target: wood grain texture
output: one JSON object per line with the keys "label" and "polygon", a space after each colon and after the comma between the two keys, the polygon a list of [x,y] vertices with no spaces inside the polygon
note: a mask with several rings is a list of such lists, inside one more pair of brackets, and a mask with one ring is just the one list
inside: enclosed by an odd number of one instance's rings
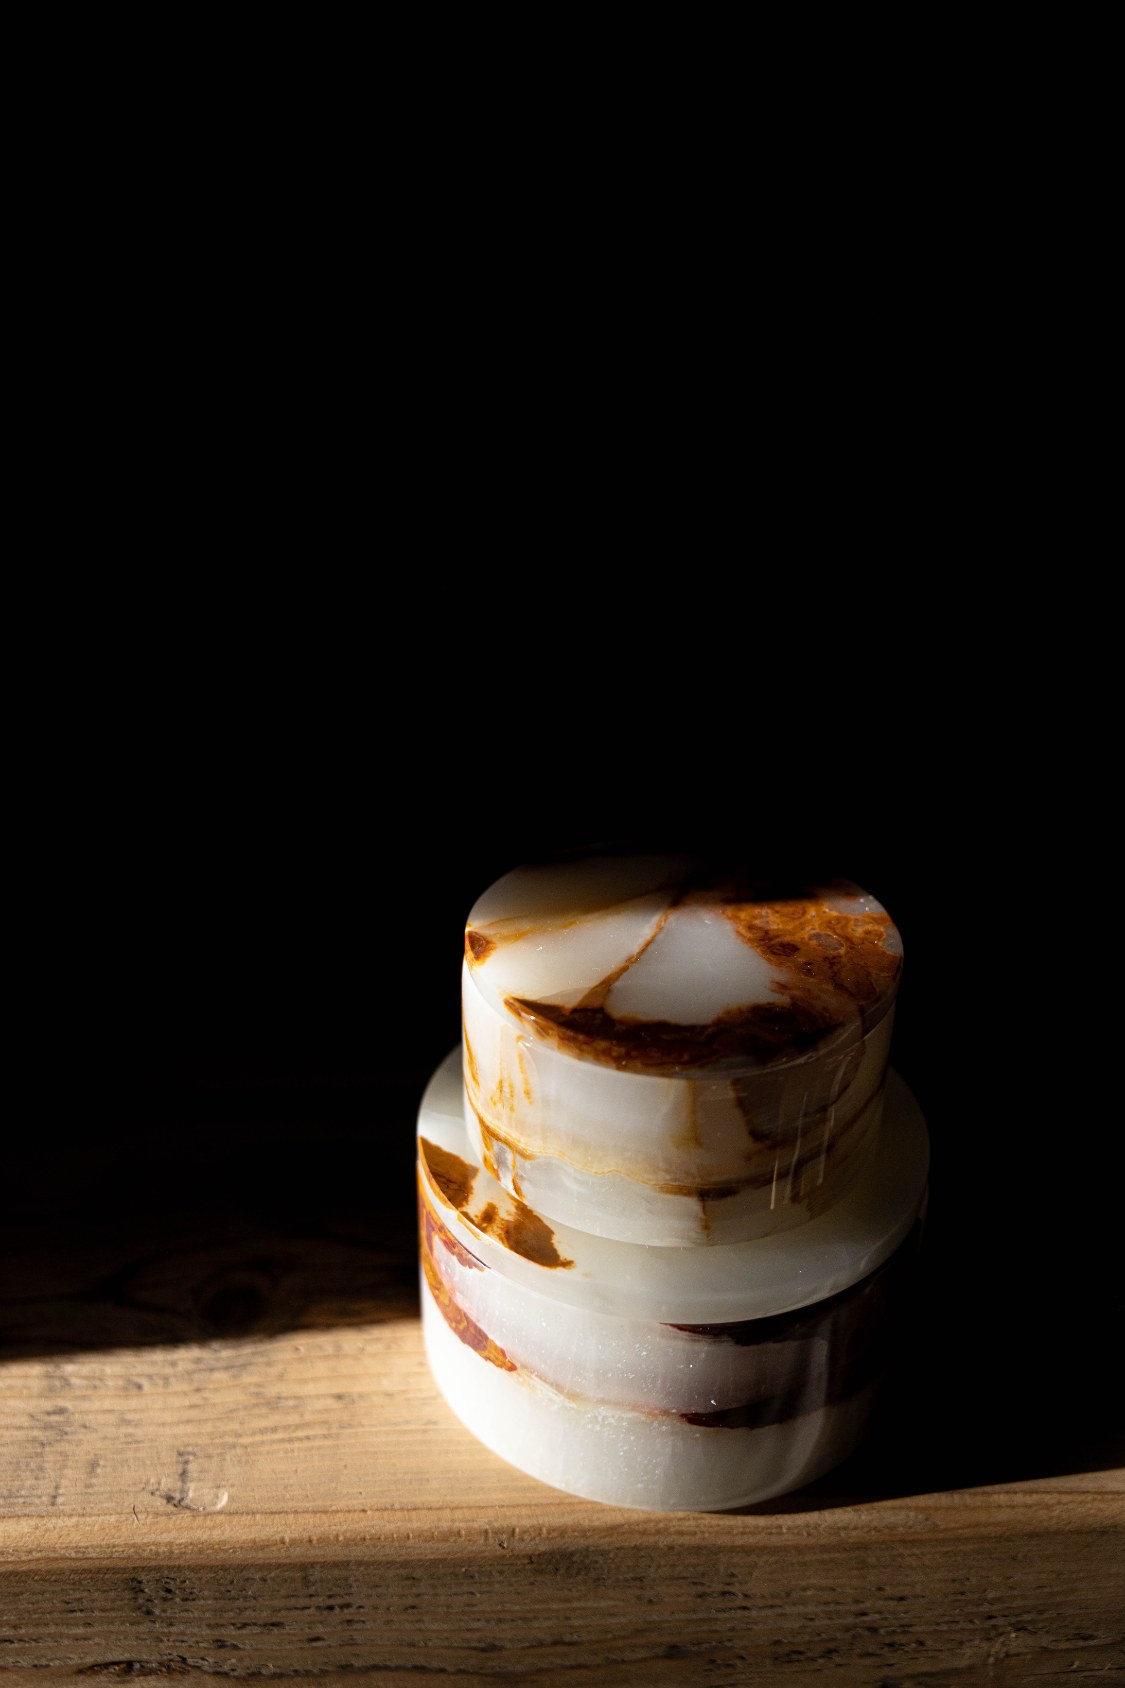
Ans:
{"label": "wood grain texture", "polygon": [[462,1429],[436,1393],[425,1364],[417,1321],[390,1299],[380,1320],[323,1328],[324,1310],[285,1333],[21,1359],[0,1367],[0,1670],[37,1682],[119,1676],[303,1677],[329,1682],[364,1674],[395,1688],[434,1678],[467,1685],[751,1684],[780,1681],[852,1684],[1030,1683],[1089,1673],[1108,1681],[1125,1671],[1121,1616],[1125,1569],[1125,1473],[1109,1471],[877,1501],[800,1495],[741,1515],[660,1515],[596,1506],[542,1486],[494,1457]]}

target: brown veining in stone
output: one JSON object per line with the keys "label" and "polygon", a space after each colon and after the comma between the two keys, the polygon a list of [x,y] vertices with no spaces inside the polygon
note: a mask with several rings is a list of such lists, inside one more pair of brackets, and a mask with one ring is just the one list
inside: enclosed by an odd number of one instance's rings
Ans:
{"label": "brown veining in stone", "polygon": [[423,1273],[436,1305],[446,1323],[461,1342],[499,1369],[513,1372],[518,1369],[505,1352],[461,1306],[442,1275],[436,1248],[438,1242],[458,1263],[482,1270],[488,1269],[452,1236],[432,1207],[419,1169],[420,1241]]}
{"label": "brown veining in stone", "polygon": [[[893,924],[888,914],[861,911],[859,893],[844,881],[821,887],[782,888],[755,881],[740,870],[699,867],[637,951],[569,1008],[512,994],[504,998],[505,1008],[535,1036],[567,1053],[637,1074],[690,1070],[741,1057],[763,1064],[795,1060],[813,1050],[826,1036],[854,1024],[859,1031],[875,1023],[885,1001],[893,994],[902,958],[884,945]],[[704,905],[716,908],[730,923],[737,935],[785,977],[771,986],[779,1000],[736,1007],[706,1023],[684,1024],[610,1016],[604,1008],[611,989],[650,945],[676,906]],[[828,897],[857,903],[854,915],[828,906]],[[468,938],[491,941],[471,931]]]}
{"label": "brown veining in stone", "polygon": [[485,934],[469,927],[466,931],[465,941],[466,960],[471,968],[484,962],[497,948],[496,942]]}
{"label": "brown veining in stone", "polygon": [[434,1181],[453,1207],[459,1210],[469,1201],[477,1169],[456,1155],[420,1137],[419,1150],[427,1170]]}
{"label": "brown veining in stone", "polygon": [[498,1214],[495,1204],[489,1203],[477,1217],[466,1215],[467,1221],[481,1231],[496,1237],[512,1252],[538,1265],[549,1268],[573,1268],[574,1261],[563,1258],[557,1249],[554,1232],[543,1219],[517,1198],[513,1198],[515,1213],[509,1216]]}
{"label": "brown veining in stone", "polygon": [[695,1426],[720,1429],[753,1429],[795,1418],[851,1398],[878,1380],[885,1366],[894,1325],[909,1286],[923,1227],[919,1220],[895,1253],[866,1278],[833,1297],[793,1313],[730,1324],[674,1325],[668,1327],[714,1342],[729,1342],[739,1346],[804,1344],[811,1356],[815,1345],[828,1348],[828,1377],[818,1377],[811,1365],[805,1376],[796,1376],[790,1387],[765,1399],[708,1412],[685,1412],[674,1415]]}
{"label": "brown veining in stone", "polygon": [[517,1143],[500,1132],[485,1119],[470,1095],[469,1102],[477,1121],[480,1132],[482,1156],[486,1170],[497,1182],[502,1182],[496,1161],[495,1148],[497,1143],[503,1144],[513,1162],[515,1155],[521,1151]]}
{"label": "brown veining in stone", "polygon": [[588,991],[575,1006],[575,1011],[603,1009],[610,990],[648,948],[663,928],[669,915],[680,899],[676,897],[660,915],[652,931],[636,951]]}
{"label": "brown veining in stone", "polygon": [[525,1101],[530,1105],[533,1101],[530,1079],[525,1062],[524,1051],[522,1047],[523,1040],[519,1039],[517,1043],[517,1059],[521,1080],[521,1085]]}
{"label": "brown veining in stone", "polygon": [[[853,1398],[881,1378],[901,1310],[908,1296],[922,1228],[919,1220],[894,1255],[867,1277],[837,1295],[794,1312],[737,1323],[668,1325],[670,1329],[707,1343],[724,1343],[773,1350],[762,1358],[767,1374],[777,1376],[777,1385],[770,1394],[710,1411],[675,1411],[640,1401],[603,1403],[596,1397],[564,1392],[576,1404],[592,1409],[604,1404],[656,1418],[673,1417],[704,1430],[755,1429],[792,1420]],[[438,1240],[447,1246],[454,1241],[439,1220],[425,1232],[423,1259],[427,1280],[441,1313],[461,1341],[502,1370],[541,1375],[537,1370],[515,1362],[464,1312],[443,1280],[433,1246]],[[791,1358],[778,1368],[777,1348],[791,1349]],[[818,1359],[827,1351],[827,1371]],[[561,1381],[548,1379],[557,1390]]]}
{"label": "brown veining in stone", "polygon": [[[768,1187],[780,1177],[782,1202],[802,1202],[814,1218],[836,1200],[840,1191],[836,1181],[839,1168],[855,1152],[872,1123],[872,1109],[881,1089],[881,1085],[857,1115],[841,1127],[833,1124],[826,1109],[800,1123],[788,1122],[781,1137],[758,1144],[745,1175],[712,1184],[677,1181],[655,1181],[639,1177],[637,1169],[585,1168],[607,1176],[616,1171],[663,1194],[686,1197],[706,1203],[726,1200],[744,1190]],[[518,1158],[534,1158],[516,1138],[496,1128],[482,1114],[470,1095],[469,1102],[479,1126],[482,1159],[489,1174],[503,1185],[496,1157],[496,1145],[502,1145],[508,1156],[517,1197],[520,1193],[514,1170]]]}
{"label": "brown veining in stone", "polygon": [[841,913],[828,907],[821,895],[810,894],[760,902],[742,899],[720,903],[721,911],[741,939],[787,975],[792,1001],[818,1005],[822,1013],[829,1011],[825,995],[864,1007],[875,1004],[884,997],[901,969],[901,955],[888,951],[883,944],[894,923],[886,913]]}
{"label": "brown veining in stone", "polygon": [[643,1073],[706,1067],[722,1059],[748,1055],[762,1062],[804,1055],[843,1022],[843,1016],[831,1018],[806,1004],[757,1004],[730,1012],[707,1024],[689,1025],[669,1022],[614,1019],[602,1009],[568,1008],[511,996],[503,998],[505,1007],[536,1036],[568,1053],[625,1071]]}
{"label": "brown veining in stone", "polygon": [[505,1069],[503,1050],[499,1052],[497,1081],[488,1099],[495,1108],[502,1109],[510,1114],[515,1114],[515,1083]]}
{"label": "brown veining in stone", "polygon": [[419,1164],[418,1171],[419,1214],[420,1234],[423,1258],[428,1254],[432,1254],[434,1241],[440,1241],[447,1251],[466,1269],[484,1271],[488,1270],[485,1264],[453,1236],[434,1207],[431,1195],[426,1186],[424,1169]]}
{"label": "brown veining in stone", "polygon": [[512,1252],[540,1266],[567,1269],[574,1267],[574,1261],[563,1258],[558,1252],[553,1229],[518,1198],[511,1198],[516,1212],[510,1215],[501,1213],[494,1202],[488,1202],[478,1215],[464,1213],[460,1216],[468,1224],[482,1233],[493,1237]]}
{"label": "brown veining in stone", "polygon": [[[509,1196],[515,1210],[513,1214],[500,1214],[494,1202],[488,1202],[476,1216],[466,1211],[469,1194],[476,1170],[458,1157],[438,1148],[419,1138],[427,1170],[466,1222],[481,1232],[492,1236],[511,1251],[536,1264],[550,1268],[572,1269],[574,1262],[560,1255],[552,1228],[522,1200],[518,1193]],[[481,1130],[486,1168],[497,1181],[494,1141],[498,1139],[474,1108]]]}

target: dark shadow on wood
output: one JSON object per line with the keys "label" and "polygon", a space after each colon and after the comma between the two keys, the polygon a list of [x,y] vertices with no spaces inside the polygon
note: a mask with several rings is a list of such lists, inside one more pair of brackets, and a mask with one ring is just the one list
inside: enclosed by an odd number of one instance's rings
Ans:
{"label": "dark shadow on wood", "polygon": [[367,1085],[361,1080],[297,1084],[259,1080],[236,1088],[190,1085],[122,1103],[109,1133],[70,1134],[63,1144],[49,1134],[24,1146],[18,1183],[23,1199],[0,1249],[0,1358],[58,1355],[79,1350],[199,1341],[416,1315],[417,1263],[413,1184],[413,1114],[422,1083],[407,1074],[399,1084]]}

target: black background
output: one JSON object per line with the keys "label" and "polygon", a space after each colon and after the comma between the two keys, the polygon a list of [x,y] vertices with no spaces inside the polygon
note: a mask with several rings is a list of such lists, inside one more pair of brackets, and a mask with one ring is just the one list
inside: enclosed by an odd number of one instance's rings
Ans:
{"label": "black background", "polygon": [[[914,1317],[865,1448],[815,1490],[824,1505],[849,1494],[914,1492],[1084,1469],[1121,1458],[1112,1368],[1121,1322],[1110,1249],[1115,1221],[1110,1153],[1117,1129],[1106,1103],[1078,937],[1104,879],[1084,779],[1043,709],[1014,714],[1011,696],[963,640],[921,663],[857,600],[833,605],[804,596],[763,609],[729,583],[691,612],[670,601],[639,631],[614,597],[589,623],[571,600],[520,603],[519,578],[477,562],[482,598],[429,638],[426,583],[407,601],[381,576],[374,601],[281,632],[249,615],[105,678],[97,709],[72,715],[49,815],[23,818],[34,864],[24,901],[34,933],[17,1010],[10,1222],[4,1247],[8,1353],[53,1352],[123,1338],[116,1317],[138,1263],[216,1246],[255,1254],[310,1238],[380,1249],[403,1295],[411,1294],[413,1117],[428,1074],[459,1037],[458,973],[464,917],[479,891],[518,860],[608,838],[697,840],[800,873],[843,873],[878,895],[900,926],[907,954],[892,1059],[923,1104],[933,1139],[932,1197]],[[272,1327],[254,1282],[213,1297],[199,1334],[236,1334]],[[138,1337],[168,1339],[156,1317]]]}

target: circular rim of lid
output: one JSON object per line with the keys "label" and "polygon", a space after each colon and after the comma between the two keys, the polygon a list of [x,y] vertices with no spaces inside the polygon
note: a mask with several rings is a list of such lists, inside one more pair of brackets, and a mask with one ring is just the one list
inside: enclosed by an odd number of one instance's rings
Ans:
{"label": "circular rim of lid", "polygon": [[[923,1207],[929,1176],[929,1138],[921,1108],[900,1076],[889,1068],[883,1122],[853,1186],[833,1208],[797,1228],[738,1244],[676,1248],[613,1241],[561,1225],[548,1226],[559,1255],[574,1262],[564,1269],[539,1265],[467,1222],[425,1171],[426,1189],[456,1241],[487,1267],[545,1299],[622,1317],[670,1323],[734,1323],[799,1310],[846,1290],[881,1265],[905,1239]],[[474,1198],[511,1204],[512,1199],[476,1160],[464,1122],[460,1046],[447,1056],[430,1079],[418,1113],[417,1136],[425,1136],[472,1166]]]}
{"label": "circular rim of lid", "polygon": [[[744,871],[684,855],[592,851],[512,868],[475,900],[465,925],[465,973],[488,1012],[569,1058],[635,1077],[690,1078],[786,1068],[815,1061],[828,1051],[867,1037],[894,1007],[902,978],[902,941],[893,919],[873,895],[847,879],[789,886],[752,880]],[[565,1002],[582,984],[544,996],[477,978],[501,946],[596,921],[667,893],[670,900],[638,947],[574,1002]],[[665,923],[689,911],[732,936],[734,974],[751,972],[740,984],[756,993],[697,1020],[654,1018],[650,964],[668,941],[683,943]],[[579,907],[584,888],[575,881],[562,901],[546,876],[550,870],[621,866],[639,864],[632,891],[625,881],[616,886],[617,900],[603,903],[604,881],[590,907]],[[504,913],[503,889],[526,875],[530,913]],[[648,969],[649,981],[639,989],[647,1004],[613,1006],[613,997]],[[713,990],[714,961],[707,960],[699,988]],[[672,978],[683,978],[682,961],[673,948]],[[722,913],[722,922],[706,918],[708,909]]]}

